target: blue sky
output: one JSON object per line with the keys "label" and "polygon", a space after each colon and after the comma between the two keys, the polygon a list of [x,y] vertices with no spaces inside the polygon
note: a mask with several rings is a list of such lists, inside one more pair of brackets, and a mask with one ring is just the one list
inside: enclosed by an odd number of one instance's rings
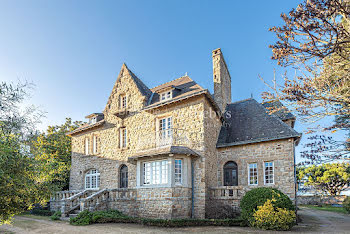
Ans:
{"label": "blue sky", "polygon": [[[221,47],[232,77],[232,97],[234,101],[248,98],[252,95],[261,102],[260,94],[268,88],[258,79],[259,74],[267,80],[273,79],[273,69],[283,72],[271,58],[271,50],[267,46],[275,41],[274,33],[268,32],[269,27],[281,24],[280,14],[288,11],[301,2],[292,0],[284,1],[277,0],[261,1],[204,1],[157,1],[153,0],[137,1],[74,1],[36,0],[32,1],[2,0],[0,4],[0,81],[10,81],[27,80],[35,83],[36,89],[30,102],[42,108],[47,114],[40,128],[45,129],[47,125],[59,124],[64,122],[65,117],[70,117],[74,120],[83,120],[87,114],[103,110],[123,62],[150,88],[181,76],[188,72],[189,76],[205,88],[213,91],[211,50]],[[297,124],[297,130],[302,131],[306,125]]]}

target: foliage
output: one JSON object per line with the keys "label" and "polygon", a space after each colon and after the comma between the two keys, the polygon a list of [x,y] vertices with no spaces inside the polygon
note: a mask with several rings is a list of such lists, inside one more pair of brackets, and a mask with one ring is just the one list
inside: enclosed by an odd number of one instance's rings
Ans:
{"label": "foliage", "polygon": [[26,108],[20,108],[21,103],[28,95],[30,88],[30,84],[21,84],[15,85],[2,82],[0,85],[0,198],[0,225],[6,223],[10,223],[13,216],[21,213],[32,208],[34,204],[39,204],[44,205],[48,200],[52,191],[51,180],[48,169],[41,161],[36,160],[28,150],[28,140],[34,132],[36,123],[40,121],[41,112],[32,107]]}
{"label": "foliage", "polygon": [[295,211],[289,210],[285,208],[278,208],[278,206],[275,210],[273,203],[274,199],[268,199],[264,204],[264,205],[258,207],[257,211],[253,214],[254,219],[251,223],[251,226],[266,230],[289,230],[295,225],[296,217]]}
{"label": "foliage", "polygon": [[264,205],[266,201],[270,199],[270,200],[274,198],[272,202],[275,208],[285,208],[288,210],[294,210],[295,208],[292,202],[289,197],[277,189],[265,187],[259,187],[261,188],[256,188],[249,191],[245,194],[240,203],[241,211],[241,215],[244,220],[248,223],[252,221],[253,215],[258,206]]}
{"label": "foliage", "polygon": [[350,213],[350,196],[347,196],[343,202],[343,208],[348,212],[346,213]]}
{"label": "foliage", "polygon": [[87,225],[95,223],[135,223],[149,226],[168,227],[175,227],[198,226],[206,226],[210,225],[217,226],[238,226],[242,225],[242,220],[238,219],[205,219],[201,220],[197,219],[174,219],[170,220],[164,219],[158,219],[140,218],[130,217],[121,213],[120,211],[114,210],[109,210],[107,211],[97,211],[93,212],[85,211],[81,212],[78,216],[70,220],[70,224],[75,225]]}
{"label": "foliage", "polygon": [[[288,13],[280,15],[285,23],[281,26],[269,28],[277,37],[277,41],[271,46],[273,54],[272,59],[277,60],[280,66],[291,66],[295,71],[295,77],[284,76],[284,83],[280,86],[269,86],[272,90],[263,94],[264,98],[270,100],[278,99],[287,103],[289,108],[295,111],[303,120],[313,122],[330,117],[336,120],[330,123],[322,122],[321,130],[335,131],[340,130],[350,131],[350,75],[349,71],[350,67],[350,2],[343,0],[306,0]],[[340,147],[338,142],[323,136],[317,136],[313,145],[314,148],[307,151],[302,155],[313,164],[315,158],[319,160],[323,158],[327,159],[348,158],[350,153],[345,140],[340,143],[344,146]]]}
{"label": "foliage", "polygon": [[56,220],[60,220],[61,216],[61,211],[59,210],[57,211],[50,217],[51,219],[51,220],[55,221]]}
{"label": "foliage", "polygon": [[29,212],[34,215],[45,216],[52,216],[53,214],[53,212],[49,210],[43,209],[34,209],[36,208],[33,209]]}
{"label": "foliage", "polygon": [[297,175],[299,180],[306,180],[305,185],[314,187],[317,190],[323,193],[331,195],[339,195],[341,191],[342,191],[349,187],[350,183],[350,163],[330,163],[328,164],[324,164],[316,166],[317,165],[313,165],[306,167],[302,167],[298,169]]}
{"label": "foliage", "polygon": [[65,190],[69,189],[69,175],[71,163],[71,137],[67,136],[66,133],[74,130],[81,125],[81,121],[73,122],[70,118],[66,118],[66,122],[63,125],[49,126],[46,133],[39,134],[32,138],[31,145],[31,151],[37,160],[41,162],[46,164],[50,172],[51,172],[52,182],[57,188],[61,190]]}

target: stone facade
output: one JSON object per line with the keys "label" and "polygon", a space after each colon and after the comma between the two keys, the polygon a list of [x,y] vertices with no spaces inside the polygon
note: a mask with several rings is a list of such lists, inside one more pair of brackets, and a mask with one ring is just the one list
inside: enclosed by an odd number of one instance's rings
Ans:
{"label": "stone facade", "polygon": [[[103,112],[103,119],[85,125],[69,134],[72,138],[72,164],[70,178],[70,191],[83,191],[72,193],[70,198],[53,199],[52,204],[53,209],[59,209],[61,202],[68,201],[71,206],[63,209],[67,213],[75,209],[117,209],[131,216],[158,218],[195,218],[218,217],[219,211],[232,212],[238,209],[239,201],[246,191],[254,187],[247,184],[248,173],[247,166],[249,162],[256,162],[258,166],[258,186],[264,186],[263,175],[263,161],[274,161],[274,187],[278,188],[293,199],[295,198],[294,179],[294,152],[295,142],[293,138],[226,147],[217,147],[217,139],[223,123],[222,113],[226,105],[231,102],[231,79],[220,49],[213,51],[214,83],[214,98],[188,77],[183,77],[149,90],[123,63],[122,68]],[[161,168],[165,182],[153,184],[146,183],[146,166],[147,162],[163,163],[167,169]],[[223,186],[223,165],[229,161],[235,161],[238,166],[238,186]],[[99,172],[99,186],[87,194],[85,178],[92,168]],[[171,126],[166,129],[167,134],[171,133],[171,142],[164,146],[159,144],[159,133],[165,125],[163,121],[171,117]],[[162,91],[167,94],[170,90],[172,94],[169,100],[154,102],[154,95],[162,96]],[[127,188],[122,188],[121,171],[127,165]],[[181,160],[181,180],[175,178],[176,160]],[[155,179],[160,172],[153,168],[151,174]]]}

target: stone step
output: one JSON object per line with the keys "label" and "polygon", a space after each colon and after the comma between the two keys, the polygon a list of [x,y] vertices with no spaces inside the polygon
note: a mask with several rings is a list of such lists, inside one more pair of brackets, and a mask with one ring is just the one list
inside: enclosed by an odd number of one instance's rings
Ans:
{"label": "stone step", "polygon": [[79,214],[80,212],[80,210],[78,209],[74,210],[73,209],[72,214]]}
{"label": "stone step", "polygon": [[78,214],[69,214],[69,218],[71,218],[69,219],[77,217]]}

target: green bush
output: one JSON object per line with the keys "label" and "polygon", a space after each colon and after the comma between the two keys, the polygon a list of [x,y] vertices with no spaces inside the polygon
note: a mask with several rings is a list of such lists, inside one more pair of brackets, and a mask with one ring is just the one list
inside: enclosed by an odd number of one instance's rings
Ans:
{"label": "green bush", "polygon": [[248,224],[254,221],[253,215],[259,206],[264,205],[266,201],[274,199],[272,203],[275,209],[278,208],[284,208],[288,210],[296,210],[292,202],[289,197],[277,189],[264,187],[259,187],[261,188],[256,188],[251,190],[247,192],[240,202],[241,212],[241,216],[244,221]]}
{"label": "green bush", "polygon": [[343,206],[345,210],[349,213],[350,213],[350,196],[347,196],[343,202]]}
{"label": "green bush", "polygon": [[95,223],[135,223],[149,226],[168,227],[175,227],[198,226],[206,226],[210,225],[215,226],[238,226],[242,225],[242,219],[223,219],[219,220],[211,219],[205,219],[201,220],[197,219],[171,219],[173,220],[156,219],[140,218],[130,217],[116,210],[109,210],[107,211],[97,211],[93,212],[85,211],[81,212],[77,217],[70,219],[70,224],[75,225],[87,225]]}
{"label": "green bush", "polygon": [[251,223],[251,226],[266,230],[289,230],[295,225],[296,217],[295,211],[289,210],[285,208],[279,208],[275,209],[272,203],[274,199],[270,200],[269,198],[264,204],[264,205],[258,207],[257,211],[253,214],[254,219]]}
{"label": "green bush", "polygon": [[57,211],[50,217],[52,221],[53,220],[60,220],[61,216],[61,211],[59,210]]}
{"label": "green bush", "polygon": [[52,216],[53,214],[53,212],[49,210],[41,209],[34,209],[30,211],[30,214],[42,216]]}

